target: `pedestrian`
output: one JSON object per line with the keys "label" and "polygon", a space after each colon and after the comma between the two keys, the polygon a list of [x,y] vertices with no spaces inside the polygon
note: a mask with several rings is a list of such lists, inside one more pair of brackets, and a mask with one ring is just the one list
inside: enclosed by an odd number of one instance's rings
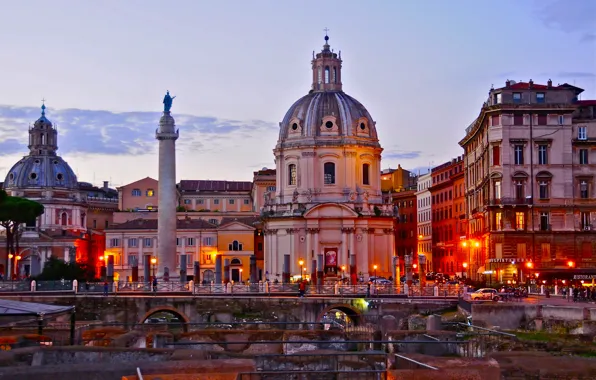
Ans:
{"label": "pedestrian", "polygon": [[305,294],[305,290],[306,286],[305,281],[301,281],[299,285],[299,297],[303,298]]}
{"label": "pedestrian", "polygon": [[108,296],[108,282],[106,281],[105,280],[103,288],[104,290],[104,296]]}
{"label": "pedestrian", "polygon": [[154,277],[153,280],[153,292],[156,292],[157,290],[157,277]]}

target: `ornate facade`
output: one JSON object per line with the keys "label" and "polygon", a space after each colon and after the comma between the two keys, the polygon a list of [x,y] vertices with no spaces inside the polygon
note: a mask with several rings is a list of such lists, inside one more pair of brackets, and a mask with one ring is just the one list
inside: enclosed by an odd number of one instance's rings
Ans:
{"label": "ornate facade", "polygon": [[367,277],[372,274],[391,276],[394,251],[392,204],[382,202],[380,166],[382,148],[379,143],[374,120],[363,105],[342,91],[341,55],[332,51],[326,37],[322,52],[313,55],[312,66],[313,81],[311,91],[292,105],[281,122],[278,142],[274,150],[276,165],[276,191],[265,193],[265,205],[260,209],[265,219],[265,267],[267,280],[282,280],[283,275],[298,277],[313,273],[318,267],[329,279],[348,275],[348,271]]}
{"label": "ornate facade", "polygon": [[546,85],[536,84],[531,81],[518,83],[507,81],[505,87],[490,90],[488,99],[484,104],[477,119],[466,131],[466,137],[459,142],[465,151],[464,161],[467,214],[469,225],[468,236],[479,244],[471,256],[471,273],[478,279],[504,280],[525,282],[531,276],[569,278],[573,275],[595,274],[596,256],[595,233],[592,228],[596,220],[596,206],[594,154],[596,125],[593,101],[578,101],[578,95],[584,90],[568,84],[554,86],[550,80]]}

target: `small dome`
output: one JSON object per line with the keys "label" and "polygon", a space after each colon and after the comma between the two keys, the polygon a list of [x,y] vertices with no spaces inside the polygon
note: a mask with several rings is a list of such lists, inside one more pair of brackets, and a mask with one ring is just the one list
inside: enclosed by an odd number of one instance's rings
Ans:
{"label": "small dome", "polygon": [[373,145],[378,145],[378,138],[374,122],[370,114],[362,104],[342,91],[328,91],[318,92],[314,91],[295,102],[289,109],[280,125],[280,134],[279,139],[281,143],[297,138],[333,139],[335,137],[354,137],[361,144],[366,145],[367,141]]}
{"label": "small dome", "polygon": [[15,164],[10,170],[4,182],[4,188],[7,190],[13,189],[36,188],[53,188],[78,189],[77,177],[69,165],[60,156],[47,156],[43,155],[39,156],[31,155],[25,157]]}

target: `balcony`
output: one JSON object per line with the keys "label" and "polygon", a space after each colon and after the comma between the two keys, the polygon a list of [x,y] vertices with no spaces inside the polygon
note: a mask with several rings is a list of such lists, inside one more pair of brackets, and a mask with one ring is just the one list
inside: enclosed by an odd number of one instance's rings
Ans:
{"label": "balcony", "polygon": [[530,198],[503,198],[499,199],[493,199],[487,200],[486,204],[492,206],[499,205],[531,205],[532,203],[532,199]]}

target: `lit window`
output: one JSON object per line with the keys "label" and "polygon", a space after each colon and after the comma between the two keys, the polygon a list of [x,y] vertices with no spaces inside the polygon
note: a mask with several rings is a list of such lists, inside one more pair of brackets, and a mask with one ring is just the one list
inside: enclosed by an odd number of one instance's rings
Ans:
{"label": "lit window", "polygon": [[146,194],[147,197],[153,197],[154,195],[154,190],[152,189],[147,189]]}
{"label": "lit window", "polygon": [[524,212],[516,212],[515,215],[516,225],[516,229],[519,230],[524,230],[525,228],[525,216]]}

